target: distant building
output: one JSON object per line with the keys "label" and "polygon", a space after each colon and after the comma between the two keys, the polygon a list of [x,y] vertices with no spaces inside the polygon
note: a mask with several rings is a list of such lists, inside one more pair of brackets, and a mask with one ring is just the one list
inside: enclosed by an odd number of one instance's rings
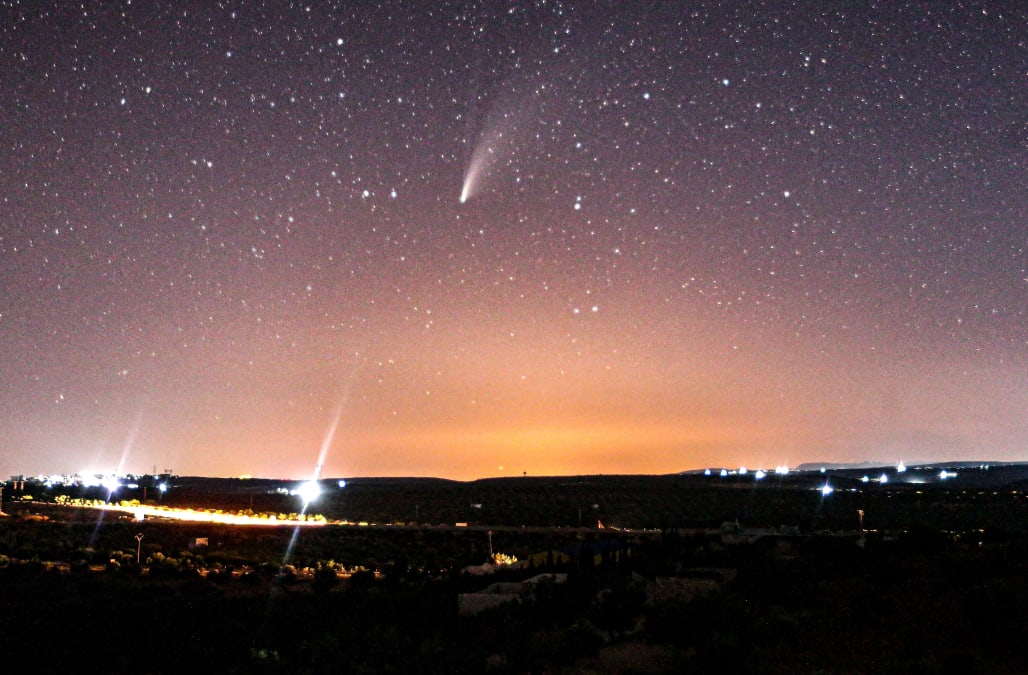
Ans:
{"label": "distant building", "polygon": [[649,599],[651,603],[659,603],[671,601],[688,601],[701,597],[712,595],[718,592],[735,578],[737,570],[730,568],[697,568],[688,570],[677,576],[671,577],[656,577]]}
{"label": "distant building", "polygon": [[733,522],[723,522],[720,529],[722,543],[728,544],[753,543],[765,538],[798,538],[802,536],[797,526],[780,526],[776,528],[753,528],[741,527],[737,521]]}
{"label": "distant building", "polygon": [[463,593],[458,595],[458,604],[459,614],[463,616],[474,616],[485,610],[508,603],[518,601],[525,595],[531,594],[539,583],[564,583],[567,579],[567,574],[561,573],[543,573],[535,576],[521,582],[500,582],[492,584],[483,590],[476,593]]}

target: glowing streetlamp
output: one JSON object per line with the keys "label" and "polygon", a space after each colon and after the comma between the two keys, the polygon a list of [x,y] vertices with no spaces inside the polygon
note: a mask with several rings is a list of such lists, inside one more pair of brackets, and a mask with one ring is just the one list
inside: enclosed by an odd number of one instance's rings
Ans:
{"label": "glowing streetlamp", "polygon": [[304,508],[319,497],[321,493],[321,488],[317,480],[311,480],[300,485],[296,492],[300,496],[303,501]]}
{"label": "glowing streetlamp", "polygon": [[107,501],[110,501],[114,494],[121,486],[119,479],[113,475],[105,475],[101,481],[101,485],[108,491]]}

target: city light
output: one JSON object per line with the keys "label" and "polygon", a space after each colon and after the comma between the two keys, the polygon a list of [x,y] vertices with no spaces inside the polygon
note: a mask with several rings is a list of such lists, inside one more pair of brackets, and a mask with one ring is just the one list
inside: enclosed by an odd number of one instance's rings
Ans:
{"label": "city light", "polygon": [[305,506],[314,501],[321,495],[321,489],[319,484],[317,481],[311,480],[302,484],[296,489],[295,493],[301,497]]}
{"label": "city light", "polygon": [[263,516],[245,515],[197,509],[164,507],[148,505],[138,505],[122,502],[121,504],[83,503],[73,504],[78,507],[97,509],[109,512],[117,512],[130,514],[134,520],[142,520],[146,518],[158,518],[194,522],[201,522],[234,525],[282,526],[323,526],[327,521],[321,516],[296,516],[290,517],[271,515]]}

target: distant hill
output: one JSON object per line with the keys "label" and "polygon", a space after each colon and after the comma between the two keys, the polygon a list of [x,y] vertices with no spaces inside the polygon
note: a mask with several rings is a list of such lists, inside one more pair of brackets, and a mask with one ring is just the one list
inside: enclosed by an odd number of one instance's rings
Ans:
{"label": "distant hill", "polygon": [[821,469],[832,470],[865,469],[877,468],[896,465],[896,463],[877,460],[867,460],[867,461],[847,463],[835,462],[809,462],[798,465],[794,470],[799,471],[820,471]]}

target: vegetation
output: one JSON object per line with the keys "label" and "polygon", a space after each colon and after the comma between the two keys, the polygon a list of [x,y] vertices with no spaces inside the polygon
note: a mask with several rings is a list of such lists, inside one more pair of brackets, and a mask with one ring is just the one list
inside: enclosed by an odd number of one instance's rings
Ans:
{"label": "vegetation", "polygon": [[[672,497],[674,478],[636,478],[621,485],[617,479],[541,480],[474,485],[445,483],[404,487],[421,508],[443,512],[448,499],[481,500],[480,525],[498,513],[496,527],[382,526],[264,527],[131,519],[88,509],[51,505],[45,495],[3,507],[11,515],[0,520],[0,573],[7,666],[53,671],[101,664],[107,672],[175,673],[184,671],[332,673],[822,672],[1028,673],[1028,657],[1019,648],[1028,636],[1028,621],[1019,610],[1028,602],[1028,542],[1020,487],[993,490],[915,489],[837,491],[829,500],[808,489],[727,484],[685,487]],[[516,587],[508,602],[467,616],[459,612],[459,595],[479,592],[495,582],[520,583],[543,572],[563,574]],[[656,518],[666,525],[633,531],[576,527],[580,510],[611,522],[615,511],[650,527]],[[748,526],[798,525],[776,535],[721,537],[720,522],[738,519],[742,535]],[[491,556],[520,562],[483,577],[461,572],[469,565],[479,566]],[[542,504],[562,512],[558,526],[536,526],[539,492],[549,494]],[[359,516],[406,507],[384,500]],[[856,509],[865,510],[865,535],[856,532]],[[654,500],[662,502],[657,515],[644,515]]]}

